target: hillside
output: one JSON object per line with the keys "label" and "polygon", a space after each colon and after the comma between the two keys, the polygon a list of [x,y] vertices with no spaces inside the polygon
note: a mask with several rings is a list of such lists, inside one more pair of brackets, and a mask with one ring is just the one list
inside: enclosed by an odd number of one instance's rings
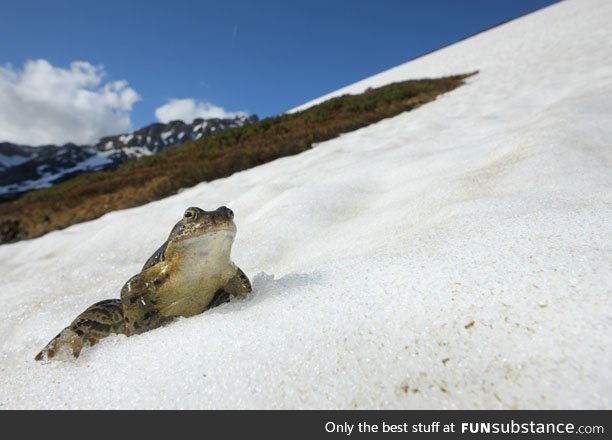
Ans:
{"label": "hillside", "polygon": [[[612,409],[612,221],[612,62],[612,2],[604,0],[567,0],[397,67],[339,91],[340,96],[411,79],[439,77],[478,70],[464,85],[418,108],[344,134],[295,154],[189,188],[172,195],[134,208],[124,209],[29,240],[0,246],[0,339],[0,406],[7,408],[340,409]],[[225,205],[233,209],[238,230],[231,257],[253,281],[253,295],[135,337],[113,336],[102,341],[78,359],[40,365],[32,357],[78,313],[94,302],[117,296],[122,285],[162,243],[187,206],[212,209]]]}
{"label": "hillside", "polygon": [[135,206],[168,196],[181,189],[228,175],[284,156],[296,154],[309,149],[312,145],[415,108],[459,86],[468,75],[456,75],[447,78],[405,81],[370,90],[356,96],[338,97],[300,113],[283,115],[232,128],[165,149],[157,154],[130,161],[115,170],[81,174],[74,178],[48,189],[30,192],[14,202],[0,205],[0,244],[33,237],[80,222],[93,219],[111,211]]}

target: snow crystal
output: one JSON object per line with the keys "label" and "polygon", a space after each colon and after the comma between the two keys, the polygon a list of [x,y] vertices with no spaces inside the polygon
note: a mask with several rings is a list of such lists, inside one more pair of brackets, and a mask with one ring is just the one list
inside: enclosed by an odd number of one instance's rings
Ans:
{"label": "snow crystal", "polygon": [[[124,210],[35,239],[0,247],[1,341],[0,406],[12,408],[611,408],[612,287],[612,156],[611,152],[612,74],[612,2],[601,0],[568,0],[365,80],[338,93],[410,78],[431,77],[480,70],[466,85],[415,110],[325,142],[311,150],[185,190],[173,196],[140,207]],[[84,352],[79,359],[40,364],[32,359],[41,347],[84,308],[96,301],[118,296],[120,287],[161,243],[186,207],[194,205],[210,210],[225,204],[235,211],[238,230],[232,258],[253,279],[253,295],[132,338],[113,336]]]}

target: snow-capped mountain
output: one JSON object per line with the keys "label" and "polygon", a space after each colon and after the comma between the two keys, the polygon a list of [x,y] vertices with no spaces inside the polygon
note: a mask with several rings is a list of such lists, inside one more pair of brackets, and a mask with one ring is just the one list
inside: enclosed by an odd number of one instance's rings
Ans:
{"label": "snow-capped mountain", "polygon": [[128,160],[154,154],[170,146],[212,135],[223,130],[255,122],[259,119],[256,115],[246,116],[240,115],[234,118],[224,119],[204,119],[198,118],[189,124],[182,121],[172,121],[168,123],[155,123],[129,133],[101,138],[95,145],[77,145],[70,143],[60,146],[51,145],[39,147],[23,146],[5,142],[0,144],[0,197],[6,199],[14,198],[17,194],[34,189],[48,187],[82,172],[114,168]]}

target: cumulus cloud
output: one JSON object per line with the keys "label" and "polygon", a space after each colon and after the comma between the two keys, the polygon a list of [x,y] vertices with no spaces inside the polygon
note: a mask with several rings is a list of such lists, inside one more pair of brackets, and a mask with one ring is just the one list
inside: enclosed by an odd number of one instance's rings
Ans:
{"label": "cumulus cloud", "polygon": [[202,118],[206,119],[215,118],[233,118],[239,115],[246,115],[247,113],[242,111],[234,112],[229,112],[222,108],[211,103],[196,100],[189,98],[184,99],[172,99],[168,102],[155,110],[155,115],[160,122],[166,123],[175,120],[182,120],[186,122],[191,122],[197,118]]}
{"label": "cumulus cloud", "polygon": [[58,144],[69,142],[84,144],[96,142],[101,136],[120,133],[131,129],[130,112],[134,103],[141,98],[125,81],[104,82],[105,72],[103,66],[95,66],[85,61],[75,61],[67,68],[53,66],[47,60],[41,59],[25,62],[23,69],[16,69],[10,65],[0,66],[0,140],[29,145]]}

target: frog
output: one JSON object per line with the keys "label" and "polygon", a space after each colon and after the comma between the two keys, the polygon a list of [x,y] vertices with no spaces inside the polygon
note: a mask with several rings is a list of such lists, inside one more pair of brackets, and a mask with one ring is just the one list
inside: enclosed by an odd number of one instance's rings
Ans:
{"label": "frog", "polygon": [[237,231],[233,211],[224,205],[213,211],[206,211],[197,207],[189,207],[172,229],[166,241],[147,259],[139,273],[131,277],[122,287],[119,298],[103,300],[90,306],[80,314],[42,349],[35,357],[36,361],[50,360],[60,352],[67,350],[74,358],[78,358],[83,348],[93,346],[102,339],[114,334],[134,336],[168,324],[179,317],[192,317],[235,298],[246,298],[253,290],[248,276],[231,260],[231,250]]}

